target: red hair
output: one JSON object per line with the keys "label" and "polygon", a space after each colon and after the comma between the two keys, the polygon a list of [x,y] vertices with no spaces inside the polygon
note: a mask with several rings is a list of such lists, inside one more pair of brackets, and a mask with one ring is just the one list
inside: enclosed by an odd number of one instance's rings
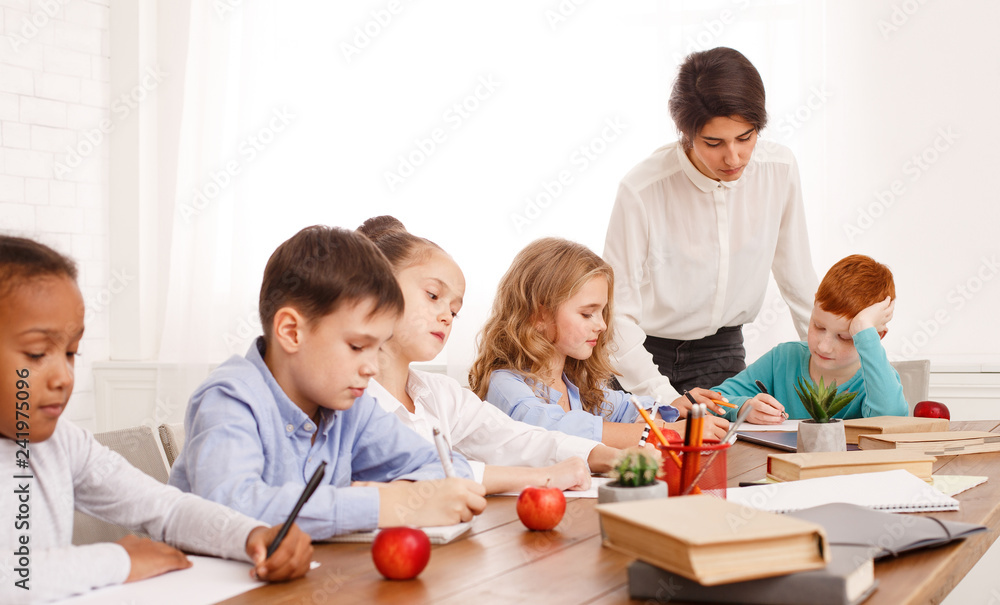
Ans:
{"label": "red hair", "polygon": [[831,267],[820,284],[815,297],[815,302],[825,311],[834,315],[852,318],[864,309],[888,297],[895,299],[896,295],[893,276],[889,268],[865,255],[851,255],[841,260]]}

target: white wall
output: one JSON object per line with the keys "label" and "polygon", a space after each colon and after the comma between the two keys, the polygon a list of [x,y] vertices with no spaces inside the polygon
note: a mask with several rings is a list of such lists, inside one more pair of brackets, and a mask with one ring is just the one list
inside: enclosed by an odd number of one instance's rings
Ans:
{"label": "white wall", "polygon": [[[674,138],[665,102],[677,60],[689,51],[723,44],[739,48],[762,70],[772,120],[765,137],[790,145],[799,158],[817,271],[850,252],[870,253],[895,269],[900,299],[885,345],[894,358],[930,357],[937,365],[996,368],[1000,354],[995,231],[1000,211],[989,177],[998,157],[992,146],[1000,129],[987,113],[1000,92],[1000,57],[990,28],[1000,15],[1000,4],[986,0],[958,3],[897,0],[822,2],[719,0],[715,2],[549,3],[514,2],[487,8],[465,3],[407,4],[358,55],[347,60],[342,50],[387,2],[373,0],[303,11],[297,2],[279,20],[295,28],[311,13],[329,35],[269,40],[294,86],[276,87],[276,94],[315,93],[296,101],[296,124],[243,181],[246,190],[266,185],[274,203],[248,224],[267,224],[262,232],[240,235],[253,249],[233,267],[255,280],[272,247],[298,228],[315,221],[352,227],[373,214],[391,213],[453,253],[466,272],[469,291],[446,356],[452,375],[462,377],[497,280],[516,251],[533,238],[552,234],[572,237],[599,251],[618,179],[653,148]],[[89,363],[110,359],[107,304],[122,282],[122,252],[112,259],[108,237],[132,236],[136,224],[108,214],[108,144],[103,139],[90,152],[88,136],[110,114],[108,1],[37,2],[0,0],[4,40],[0,42],[0,229],[38,237],[80,260],[85,297],[91,306],[71,418],[91,427],[95,417]],[[153,143],[155,187],[139,239],[143,240],[148,299],[115,316],[127,326],[162,320],[176,164],[177,133],[181,110],[187,2],[141,1],[156,12],[151,28],[118,57],[144,52],[169,75],[151,96],[158,101]],[[443,111],[470,95],[482,75],[501,84],[412,177],[390,192],[382,176],[443,120]],[[599,138],[608,118],[627,127],[530,226],[517,231],[510,219],[570,162],[573,152]],[[749,359],[794,336],[783,305],[773,290],[757,322],[746,330]],[[242,334],[257,294],[248,290],[229,330]],[[156,338],[124,349],[135,352],[115,359],[155,361]],[[88,152],[80,165],[58,179],[54,163],[68,161],[67,147]],[[41,26],[16,51],[12,43],[32,16]],[[128,114],[116,127],[122,133],[136,117]],[[118,171],[113,178],[141,179],[132,171]],[[919,170],[912,156],[927,155]],[[551,22],[562,9],[566,20]]]}
{"label": "white wall", "polygon": [[1000,125],[993,114],[1000,91],[1000,51],[994,26],[1000,19],[1000,2],[924,2],[895,0],[874,2],[827,2],[827,80],[830,98],[823,109],[827,115],[826,215],[820,229],[814,230],[818,266],[826,266],[850,252],[868,253],[892,266],[899,295],[896,315],[885,342],[888,349],[904,358],[928,357],[940,365],[967,360],[1000,362],[1000,247],[996,231],[1000,221],[1000,195],[993,184],[997,172]]}
{"label": "white wall", "polygon": [[82,0],[38,2],[2,0],[0,4],[0,140],[3,152],[0,167],[0,231],[35,238],[74,258],[79,264],[81,289],[87,306],[85,335],[81,344],[74,397],[66,412],[68,418],[92,428],[94,417],[94,385],[91,364],[108,358],[107,305],[120,280],[108,263],[108,219],[107,215],[108,153],[105,136],[97,127],[109,114],[109,0]]}

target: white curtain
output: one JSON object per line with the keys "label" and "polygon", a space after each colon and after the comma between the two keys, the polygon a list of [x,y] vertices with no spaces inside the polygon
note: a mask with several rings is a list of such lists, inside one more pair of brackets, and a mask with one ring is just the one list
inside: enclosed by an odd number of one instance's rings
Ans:
{"label": "white curtain", "polygon": [[[491,304],[496,283],[518,249],[539,236],[556,235],[580,241],[600,253],[618,180],[652,150],[676,138],[665,106],[677,64],[688,52],[724,45],[740,49],[762,71],[773,122],[807,102],[812,89],[822,86],[822,3],[786,1],[588,2],[520,0],[498,3],[449,1],[426,3],[193,0],[170,260],[161,360],[217,362],[232,354],[242,354],[260,327],[255,315],[263,264],[276,246],[304,226],[320,223],[354,228],[367,217],[387,213],[400,218],[413,233],[433,239],[452,254],[465,271],[469,291],[446,353],[438,361],[461,379],[472,359],[475,336]],[[799,158],[811,212],[822,213],[819,173],[824,123],[818,110],[801,127],[764,132],[767,137],[792,146]],[[759,349],[795,336],[789,320],[772,320],[760,333]]]}

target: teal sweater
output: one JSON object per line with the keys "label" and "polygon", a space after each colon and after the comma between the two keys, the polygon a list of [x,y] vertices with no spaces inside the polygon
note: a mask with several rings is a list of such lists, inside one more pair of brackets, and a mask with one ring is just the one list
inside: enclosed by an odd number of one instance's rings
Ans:
{"label": "teal sweater", "polygon": [[[713,389],[727,397],[738,409],[728,409],[725,417],[734,421],[739,408],[746,401],[759,393],[755,380],[760,380],[771,395],[783,404],[790,419],[808,419],[809,415],[793,388],[798,376],[809,377],[809,350],[806,342],[791,342],[778,345],[740,373]],[[859,371],[846,383],[838,385],[838,393],[853,391],[858,393],[851,403],[834,416],[838,418],[855,418],[887,415],[906,416],[910,408],[904,398],[899,375],[889,362],[876,330],[869,328],[858,333],[853,339],[861,364]]]}

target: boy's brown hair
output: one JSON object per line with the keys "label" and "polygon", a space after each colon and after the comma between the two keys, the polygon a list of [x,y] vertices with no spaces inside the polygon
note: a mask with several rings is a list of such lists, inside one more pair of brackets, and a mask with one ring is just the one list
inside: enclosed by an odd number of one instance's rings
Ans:
{"label": "boy's brown hair", "polygon": [[374,303],[371,314],[388,312],[398,316],[404,309],[404,299],[386,257],[363,235],[345,229],[316,225],[303,229],[279,246],[270,257],[265,268],[259,299],[259,313],[266,340],[270,340],[274,316],[281,307],[292,307],[309,320],[329,315],[345,304],[355,304],[367,299]]}
{"label": "boy's brown hair", "polygon": [[815,297],[815,302],[825,311],[834,315],[852,318],[864,309],[889,297],[894,300],[896,296],[893,275],[888,267],[865,255],[851,255],[841,260],[831,267],[820,284]]}

